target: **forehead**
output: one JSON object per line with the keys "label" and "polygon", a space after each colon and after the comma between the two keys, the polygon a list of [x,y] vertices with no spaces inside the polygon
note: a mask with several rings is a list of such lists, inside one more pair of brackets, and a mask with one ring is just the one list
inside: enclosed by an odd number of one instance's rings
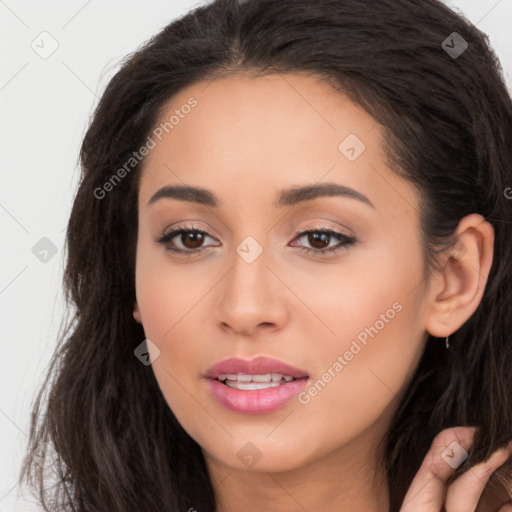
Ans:
{"label": "forehead", "polygon": [[141,204],[145,204],[157,188],[171,183],[198,186],[221,192],[237,184],[240,194],[253,198],[257,195],[268,196],[269,190],[289,188],[293,184],[310,184],[333,180],[353,189],[364,189],[374,196],[383,184],[382,179],[398,179],[385,165],[385,156],[382,150],[382,134],[380,125],[360,107],[317,77],[298,74],[273,74],[259,77],[236,75],[210,81],[198,82],[184,89],[167,102],[151,135],[156,143],[146,159],[142,173],[140,190]]}

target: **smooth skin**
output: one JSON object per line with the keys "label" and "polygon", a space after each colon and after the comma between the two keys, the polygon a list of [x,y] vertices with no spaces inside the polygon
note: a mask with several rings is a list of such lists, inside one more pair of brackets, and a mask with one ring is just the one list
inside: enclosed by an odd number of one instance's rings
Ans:
{"label": "smooth skin", "polygon": [[[381,512],[390,504],[385,474],[378,469],[378,444],[388,428],[400,394],[406,388],[420,358],[429,333],[443,339],[458,329],[477,310],[492,263],[494,235],[491,225],[476,213],[461,220],[457,232],[460,243],[440,257],[441,270],[425,275],[423,250],[420,244],[418,191],[388,168],[382,149],[382,129],[367,113],[328,86],[309,75],[297,74],[259,76],[236,75],[187,87],[169,102],[160,120],[164,122],[192,96],[198,105],[161,138],[146,159],[140,181],[134,318],[143,325],[145,334],[161,351],[151,364],[162,393],[181,425],[202,448],[215,491],[219,512],[323,510]],[[295,400],[273,413],[250,415],[228,411],[212,398],[204,374],[212,365],[226,358],[274,357],[307,372],[313,385],[365,329],[377,325],[378,331],[326,386],[305,405]],[[449,470],[436,464],[421,466],[402,511],[440,512]],[[282,190],[330,182],[352,188],[370,202],[347,196],[319,197],[281,208],[274,205]],[[470,476],[448,491],[447,512],[474,510],[482,491],[482,480]],[[148,204],[156,191],[169,184],[205,188],[217,197],[218,207],[165,197]],[[341,238],[301,235],[306,230],[323,228],[354,237],[356,242],[330,254],[309,254],[302,250],[340,247]],[[338,147],[352,133],[366,146],[352,162]],[[249,264],[236,250],[250,236],[263,252]],[[402,307],[381,329],[376,322],[395,302]],[[237,454],[249,445],[257,461],[249,467]],[[163,244],[156,240],[179,227],[188,230]],[[171,253],[168,247],[188,251],[186,255]],[[502,461],[492,459],[492,468]]]}

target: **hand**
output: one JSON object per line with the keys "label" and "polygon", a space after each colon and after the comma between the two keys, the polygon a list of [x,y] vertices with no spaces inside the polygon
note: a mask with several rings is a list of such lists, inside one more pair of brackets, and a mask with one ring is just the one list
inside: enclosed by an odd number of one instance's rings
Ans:
{"label": "hand", "polygon": [[[512,444],[505,448],[496,451],[487,461],[477,464],[466,471],[447,487],[446,482],[465,458],[464,452],[461,447],[468,453],[476,431],[476,427],[456,427],[444,430],[437,435],[433,442],[404,499],[400,512],[474,512],[486,485],[492,473],[506,461],[512,452]],[[509,501],[493,512],[512,512],[512,501]]]}

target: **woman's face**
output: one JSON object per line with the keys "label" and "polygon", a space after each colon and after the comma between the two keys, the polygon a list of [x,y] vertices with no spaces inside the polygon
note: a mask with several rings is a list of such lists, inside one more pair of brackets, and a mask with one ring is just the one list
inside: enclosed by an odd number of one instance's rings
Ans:
{"label": "woman's face", "polygon": [[[373,118],[328,86],[303,75],[289,74],[252,78],[240,75],[190,86],[172,99],[147,143],[149,150],[140,182],[135,317],[143,326],[145,335],[161,352],[153,351],[153,369],[165,399],[183,428],[201,445],[208,460],[228,467],[258,471],[279,471],[298,468],[339,450],[362,457],[386,431],[399,393],[408,385],[425,343],[426,289],[418,216],[418,196],[412,186],[387,168],[381,146],[382,130]],[[164,187],[191,187],[187,193],[159,193]],[[158,242],[162,235],[180,229],[186,232]]]}

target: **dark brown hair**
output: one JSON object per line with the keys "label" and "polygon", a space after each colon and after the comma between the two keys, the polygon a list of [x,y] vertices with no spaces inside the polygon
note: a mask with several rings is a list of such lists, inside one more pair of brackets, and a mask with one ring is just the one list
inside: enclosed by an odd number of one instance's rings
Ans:
{"label": "dark brown hair", "polygon": [[[176,19],[124,61],[102,95],[81,147],[82,175],[67,229],[64,284],[68,301],[75,310],[62,331],[45,383],[35,401],[27,454],[20,477],[31,481],[45,510],[114,511],[215,510],[215,496],[200,447],[178,423],[160,391],[151,367],[140,364],[133,351],[145,338],[143,329],[132,317],[135,294],[135,252],[137,240],[137,194],[141,163],[101,199],[94,195],[146,140],[169,99],[194,82],[239,73],[308,73],[319,77],[361,106],[382,125],[389,165],[421,191],[421,227],[427,270],[434,268],[439,251],[453,245],[453,234],[462,216],[479,212],[495,229],[495,253],[490,275],[479,308],[450,339],[450,349],[430,340],[397,410],[382,446],[390,493],[390,512],[396,512],[435,435],[450,426],[469,425],[479,427],[469,458],[458,469],[458,475],[512,439],[512,202],[504,193],[512,184],[512,105],[500,65],[485,34],[437,0],[218,0]],[[42,442],[55,453],[48,477],[29,455]],[[456,31],[469,46],[459,56],[451,55],[442,43]],[[503,465],[492,480],[511,486],[512,478]]]}

